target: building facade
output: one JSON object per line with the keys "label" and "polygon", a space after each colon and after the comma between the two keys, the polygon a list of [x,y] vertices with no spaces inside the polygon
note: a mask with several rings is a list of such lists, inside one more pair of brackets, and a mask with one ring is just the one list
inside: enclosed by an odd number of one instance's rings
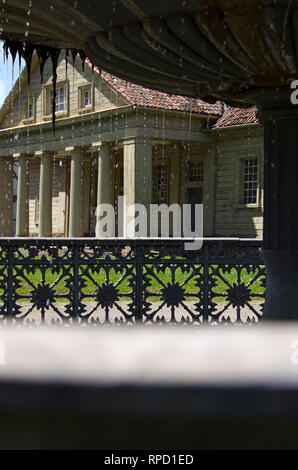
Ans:
{"label": "building facade", "polygon": [[[263,128],[257,121],[255,109],[243,110],[228,108],[221,103],[211,104],[158,92],[125,82],[107,73],[93,70],[87,60],[83,68],[79,57],[72,65],[72,59],[61,54],[57,71],[56,112],[55,132],[52,121],[53,81],[51,61],[46,62],[41,83],[37,59],[33,59],[29,91],[26,70],[22,73],[0,111],[0,172],[1,176],[0,197],[0,236],[69,237],[95,236],[96,208],[99,204],[110,203],[117,209],[118,197],[125,195],[127,204],[141,203],[147,206],[151,203],[166,204],[204,203],[204,236],[262,237],[263,189]],[[121,234],[121,227],[116,224],[116,233]]]}

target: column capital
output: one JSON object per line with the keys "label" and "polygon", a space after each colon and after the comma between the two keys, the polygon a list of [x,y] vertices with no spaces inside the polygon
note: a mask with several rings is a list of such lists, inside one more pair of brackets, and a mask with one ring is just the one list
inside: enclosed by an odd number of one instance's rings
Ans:
{"label": "column capital", "polygon": [[48,151],[38,150],[40,151],[35,151],[34,156],[37,157],[52,157],[52,153]]}
{"label": "column capital", "polygon": [[136,144],[141,145],[152,145],[153,140],[152,139],[151,137],[137,136],[133,136],[135,137],[130,137],[122,139],[121,140],[122,144],[125,145],[132,145]]}
{"label": "column capital", "polygon": [[99,147],[104,143],[101,141],[96,141],[98,142],[93,142],[92,145],[92,147]]}
{"label": "column capital", "polygon": [[112,145],[112,142],[106,141],[97,141],[92,143],[92,147],[99,148],[103,146],[107,146],[107,147]]}
{"label": "column capital", "polygon": [[76,146],[69,146],[65,148],[65,152],[71,153],[74,152],[82,151],[82,147]]}
{"label": "column capital", "polygon": [[13,155],[12,155],[14,159],[25,159],[29,158],[29,155],[24,153],[13,153]]}

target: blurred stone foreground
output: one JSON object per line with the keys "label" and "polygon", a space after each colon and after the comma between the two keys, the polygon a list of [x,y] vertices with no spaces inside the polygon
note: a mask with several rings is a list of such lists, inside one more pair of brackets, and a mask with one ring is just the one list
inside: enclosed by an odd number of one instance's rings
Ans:
{"label": "blurred stone foreground", "polygon": [[7,328],[0,331],[0,449],[145,449],[179,449],[183,450],[208,449],[298,449],[298,324],[265,326],[213,327],[133,327],[78,329]]}

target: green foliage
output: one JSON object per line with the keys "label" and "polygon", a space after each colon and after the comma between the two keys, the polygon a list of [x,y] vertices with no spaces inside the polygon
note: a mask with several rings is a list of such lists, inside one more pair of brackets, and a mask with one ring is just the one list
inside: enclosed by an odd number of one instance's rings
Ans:
{"label": "green foliage", "polygon": [[[144,280],[144,288],[146,292],[146,301],[156,301],[160,299],[159,293],[170,284],[177,284],[183,287],[187,300],[195,300],[194,295],[199,294],[203,275],[203,267],[199,265],[190,267],[185,265],[178,266],[160,265],[156,267],[146,264],[143,268]],[[132,290],[131,286],[134,281],[135,270],[134,266],[126,265],[126,271],[120,264],[108,269],[97,266],[97,270],[86,266],[80,266],[80,285],[85,301],[93,301],[99,287],[107,283],[113,284],[121,295],[121,300],[131,300],[130,294]],[[53,266],[44,269],[29,267],[19,274],[17,266],[14,272],[18,285],[17,294],[29,297],[19,301],[23,302],[30,301],[30,293],[32,289],[32,285],[49,284],[58,296],[61,303],[67,301],[65,296],[71,287],[72,267],[66,268],[66,271]],[[214,300],[219,302],[224,300],[223,296],[229,288],[240,283],[246,285],[256,300],[262,299],[264,291],[263,278],[257,269],[243,268],[238,273],[236,267],[219,267],[214,265],[209,267],[209,281],[215,295]],[[6,274],[5,268],[0,274],[1,279]]]}

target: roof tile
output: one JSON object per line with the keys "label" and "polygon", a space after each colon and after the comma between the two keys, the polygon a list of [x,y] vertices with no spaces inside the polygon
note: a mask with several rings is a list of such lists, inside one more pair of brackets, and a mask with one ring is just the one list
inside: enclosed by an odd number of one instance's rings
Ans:
{"label": "roof tile", "polygon": [[[168,94],[137,85],[119,78],[105,71],[101,71],[101,77],[131,105],[178,111],[189,111],[215,118],[222,116],[222,105],[221,101],[218,101],[214,104],[210,104],[198,99],[193,99],[178,95]],[[99,69],[94,66],[94,70],[99,74]],[[87,62],[90,66],[91,64],[87,58]]]}
{"label": "roof tile", "polygon": [[254,106],[246,109],[240,108],[228,107],[225,112],[223,116],[219,119],[213,127],[216,128],[227,127],[231,126],[249,124],[258,123],[257,113],[258,109]]}

